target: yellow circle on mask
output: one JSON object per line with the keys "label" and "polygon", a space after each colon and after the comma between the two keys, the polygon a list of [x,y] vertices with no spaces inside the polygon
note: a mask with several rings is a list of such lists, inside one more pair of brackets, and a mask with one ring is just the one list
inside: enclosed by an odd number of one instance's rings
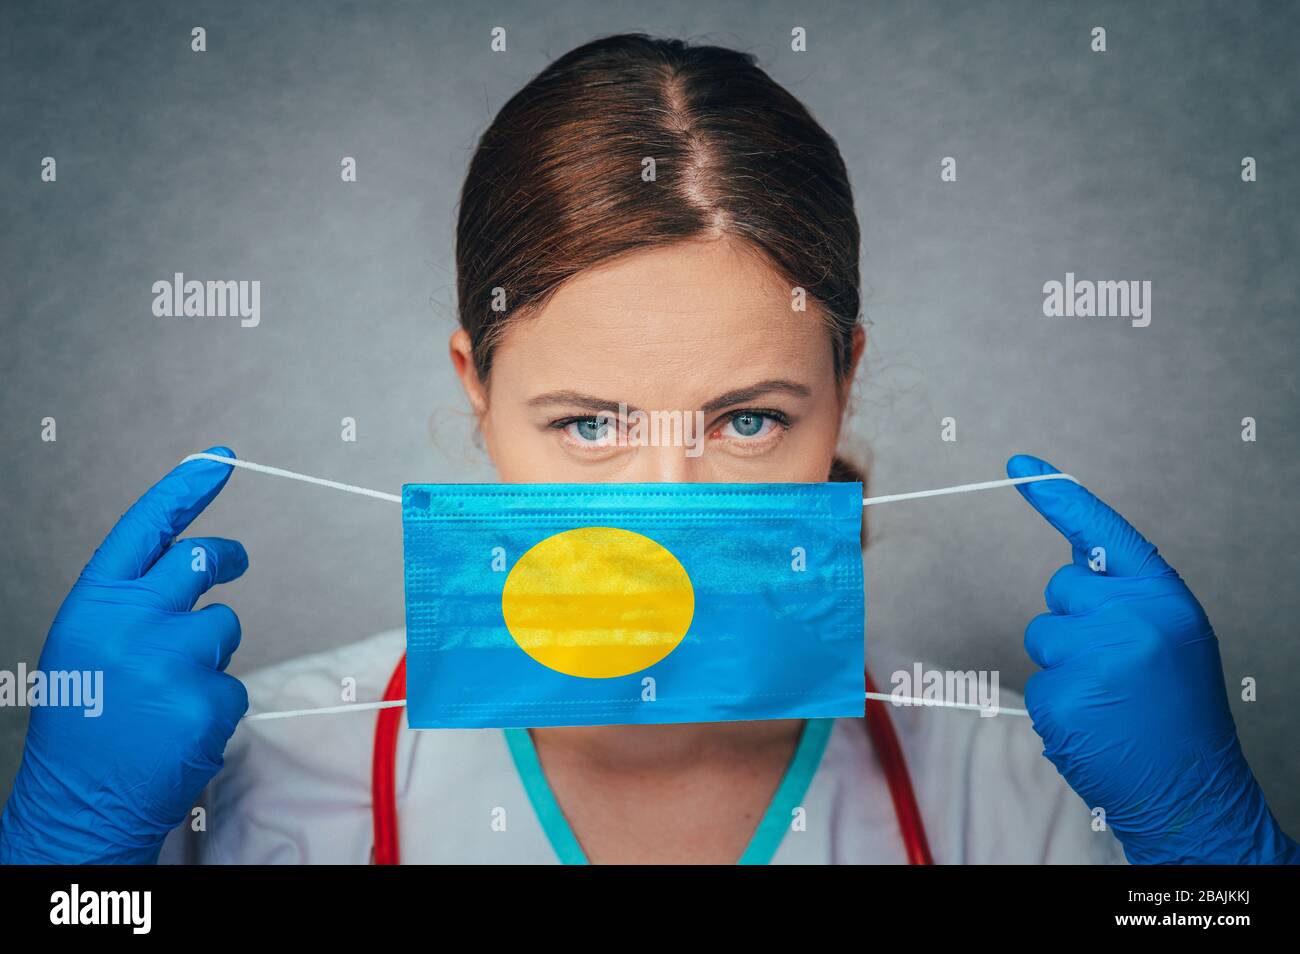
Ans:
{"label": "yellow circle on mask", "polygon": [[609,527],[584,527],[557,533],[539,542],[520,557],[506,578],[502,595],[502,613],[511,636],[527,654],[547,668],[569,675],[590,678],[608,678],[629,675],[659,662],[676,648],[690,627],[694,609],[694,590],[685,568],[669,550],[642,534]]}

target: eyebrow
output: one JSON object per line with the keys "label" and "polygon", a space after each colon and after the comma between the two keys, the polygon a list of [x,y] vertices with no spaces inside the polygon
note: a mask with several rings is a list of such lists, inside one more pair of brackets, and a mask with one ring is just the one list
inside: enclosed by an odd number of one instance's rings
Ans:
{"label": "eyebrow", "polygon": [[[708,413],[739,404],[748,403],[763,395],[780,392],[799,397],[809,397],[812,392],[809,387],[800,383],[784,379],[768,379],[746,387],[728,391],[706,402],[699,410]],[[528,406],[535,407],[560,404],[590,410],[604,410],[619,407],[619,401],[604,399],[570,390],[557,390],[538,395],[527,402]],[[640,409],[628,405],[629,412]]]}

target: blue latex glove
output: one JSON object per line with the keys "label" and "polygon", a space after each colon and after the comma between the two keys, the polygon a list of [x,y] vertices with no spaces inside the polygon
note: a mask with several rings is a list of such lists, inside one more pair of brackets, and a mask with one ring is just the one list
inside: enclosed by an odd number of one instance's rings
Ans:
{"label": "blue latex glove", "polygon": [[[1103,807],[1107,824],[1120,840],[1130,863],[1300,863],[1300,849],[1276,824],[1241,749],[1227,699],[1217,638],[1199,602],[1154,547],[1120,515],[1076,483],[1060,480],[1019,485],[1017,489],[1073,546],[1073,562],[1057,571],[1046,588],[1047,613],[1032,619],[1025,634],[1025,650],[1041,669],[1026,684],[1026,704],[1049,759],[1090,808]],[[1015,456],[1006,469],[1012,478],[1058,472],[1049,464],[1030,456]],[[1100,570],[1096,549],[1104,548],[1104,570]]]}
{"label": "blue latex glove", "polygon": [[[223,488],[233,468],[216,462],[194,461],[177,466],[125,513],[83,570],[53,622],[38,664],[42,671],[102,670],[102,713],[88,719],[83,708],[36,706],[32,710],[22,764],[0,823],[0,863],[155,863],[166,834],[183,822],[206,784],[222,768],[224,747],[247,708],[247,692],[238,680],[223,672],[240,640],[239,620],[229,607],[214,604],[192,612],[196,600],[212,586],[240,577],[249,563],[241,543],[214,537],[173,541]],[[233,457],[231,450],[218,446],[208,452]],[[191,552],[202,546],[202,560]]]}

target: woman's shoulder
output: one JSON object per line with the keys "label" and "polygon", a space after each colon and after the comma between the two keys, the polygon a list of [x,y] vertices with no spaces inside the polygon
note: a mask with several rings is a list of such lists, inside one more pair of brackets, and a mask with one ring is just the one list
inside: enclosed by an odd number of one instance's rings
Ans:
{"label": "woman's shoulder", "polygon": [[[394,629],[339,647],[291,659],[239,676],[249,693],[249,714],[331,706],[352,702],[379,701],[394,669],[405,650],[405,631]],[[242,726],[257,725],[256,721]]]}
{"label": "woman's shoulder", "polygon": [[[197,828],[194,821],[171,835],[162,860],[183,863],[364,863],[369,860],[372,839],[371,806],[371,773],[376,713],[369,709],[242,722],[226,749],[223,768],[205,791]],[[351,644],[278,663],[239,677],[249,691],[249,715],[379,701],[405,646],[403,630],[391,630]],[[420,753],[436,764],[441,749],[454,745],[460,754],[481,737],[449,738],[450,733],[421,733]],[[402,732],[405,765],[414,758],[415,739]]]}
{"label": "woman's shoulder", "polygon": [[[1027,717],[1006,714],[986,715],[976,711],[886,704],[911,774],[921,814],[927,823],[936,860],[946,863],[1122,863],[1122,849],[1111,833],[1097,827],[1090,807],[1071,789],[1043,753],[1043,744]],[[968,701],[990,702],[1004,708],[1024,708],[1023,696],[992,681],[997,673],[949,671],[907,658],[905,653],[872,647],[870,669],[880,691],[889,692],[896,686],[913,689],[905,694],[925,697],[915,684],[917,678],[948,680],[948,693],[954,684],[974,690]]]}

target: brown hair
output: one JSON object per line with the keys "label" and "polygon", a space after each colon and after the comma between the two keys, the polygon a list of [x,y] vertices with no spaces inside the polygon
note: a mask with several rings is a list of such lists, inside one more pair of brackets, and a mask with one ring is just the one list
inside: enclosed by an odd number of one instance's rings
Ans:
{"label": "brown hair", "polygon": [[[785,280],[804,289],[823,314],[832,337],[838,385],[847,385],[854,331],[860,319],[859,230],[846,169],[835,142],[795,98],[760,69],[751,55],[716,46],[692,46],[682,41],[626,33],[586,43],[556,60],[509,100],[482,135],[469,167],[461,195],[456,241],[459,322],[471,338],[475,368],[484,384],[488,381],[495,344],[509,321],[541,308],[562,283],[579,272],[624,253],[699,238],[736,236],[761,253]],[[862,479],[838,457],[830,479]],[[506,311],[492,310],[495,289],[506,291]],[[643,181],[642,162],[654,159],[655,180]]]}

